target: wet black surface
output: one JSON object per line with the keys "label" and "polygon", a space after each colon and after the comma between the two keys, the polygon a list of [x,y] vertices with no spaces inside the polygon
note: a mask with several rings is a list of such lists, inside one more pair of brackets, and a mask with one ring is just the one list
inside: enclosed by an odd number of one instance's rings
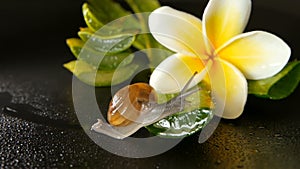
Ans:
{"label": "wet black surface", "polygon": [[[66,38],[76,36],[77,28],[84,25],[81,15],[81,1],[68,0],[64,1],[39,1],[35,0],[21,1],[14,0],[7,2],[0,6],[0,15],[2,23],[7,25],[1,27],[0,95],[0,168],[72,168],[154,168],[246,168],[297,168],[300,160],[300,122],[299,101],[300,92],[299,88],[287,99],[280,101],[271,101],[257,98],[250,96],[247,103],[244,114],[236,120],[222,120],[212,137],[206,142],[198,145],[198,133],[185,139],[171,150],[163,154],[153,157],[141,159],[133,159],[116,156],[102,149],[92,142],[79,126],[74,112],[72,100],[72,76],[61,65],[73,58],[64,42]],[[273,32],[284,38],[293,50],[293,58],[299,58],[300,52],[296,50],[300,47],[300,27],[297,23],[300,17],[293,12],[295,5],[294,1],[276,2],[282,8],[270,8],[261,1],[259,2],[254,1],[253,13],[247,30],[262,29]],[[175,2],[163,1],[163,2],[201,16],[206,1]],[[101,91],[96,94],[103,100],[109,100],[108,91],[101,95]],[[99,89],[106,92],[108,89]],[[102,103],[100,107],[106,107]]]}

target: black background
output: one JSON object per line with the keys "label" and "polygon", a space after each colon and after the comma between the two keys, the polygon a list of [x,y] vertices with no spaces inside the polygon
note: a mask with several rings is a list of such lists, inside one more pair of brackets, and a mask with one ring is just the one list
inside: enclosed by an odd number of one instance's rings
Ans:
{"label": "black background", "polygon": [[[72,75],[62,67],[62,64],[73,59],[73,57],[65,43],[65,38],[76,37],[79,27],[85,26],[81,11],[82,0],[54,0],[50,1],[40,0],[30,0],[24,1],[18,0],[0,1],[0,18],[1,22],[0,31],[1,38],[0,43],[0,113],[0,168],[20,167],[27,168],[33,167],[58,168],[74,167],[85,168],[239,168],[297,168],[300,160],[300,113],[298,108],[300,92],[299,87],[289,98],[279,101],[271,101],[249,96],[245,111],[241,117],[235,120],[222,120],[212,137],[203,144],[197,144],[198,134],[185,139],[173,149],[165,153],[154,157],[141,159],[133,159],[116,156],[100,148],[89,139],[77,124],[76,116],[73,108],[71,87]],[[259,0],[253,0],[252,14],[246,31],[253,30],[266,30],[283,38],[292,48],[292,60],[300,57],[300,52],[296,49],[300,48],[299,1],[287,0],[283,1]],[[184,0],[165,0],[161,3],[175,8],[189,12],[201,18],[207,0]],[[104,99],[109,100],[109,95],[103,94]],[[37,118],[29,114],[35,114],[42,118]],[[105,88],[100,90],[106,92]]]}

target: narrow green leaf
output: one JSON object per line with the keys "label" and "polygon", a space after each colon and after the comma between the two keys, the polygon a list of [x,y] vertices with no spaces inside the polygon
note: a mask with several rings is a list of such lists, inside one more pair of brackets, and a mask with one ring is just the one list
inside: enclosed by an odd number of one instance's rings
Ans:
{"label": "narrow green leaf", "polygon": [[102,23],[107,24],[107,23],[124,16],[131,14],[130,12],[126,10],[118,3],[113,0],[88,0],[88,2],[93,8],[96,12],[95,14],[96,16]]}
{"label": "narrow green leaf", "polygon": [[127,50],[132,45],[135,40],[135,36],[129,35],[122,35],[122,36],[111,38],[105,38],[101,39],[101,38],[95,36],[91,37],[91,41],[90,45],[96,50],[102,52],[104,52],[110,54],[118,53]]}
{"label": "narrow green leaf", "polygon": [[[211,108],[213,107],[211,98],[210,93],[210,89],[209,85],[204,82],[202,82],[197,85],[202,89],[198,92],[186,98],[186,100],[188,103],[182,112],[179,112],[171,116],[165,118],[146,127],[152,134],[164,137],[183,137],[191,135],[200,130],[210,121],[213,116]],[[168,95],[158,95],[159,102],[164,102],[176,96],[178,94],[172,94]],[[164,98],[165,100],[160,99]]]}
{"label": "narrow green leaf", "polygon": [[74,55],[77,59],[79,55],[84,44],[85,43],[81,40],[77,38],[69,38],[71,39],[67,39],[66,42],[70,49],[73,55]]}
{"label": "narrow green leaf", "polygon": [[[150,33],[148,34],[142,34],[138,35],[134,43],[133,42],[133,46],[140,50],[147,49],[151,48],[162,49],[160,54],[158,55],[153,54],[151,50],[146,50],[146,53],[148,56],[150,64],[150,67],[155,67],[170,55],[171,51],[170,51],[156,41]],[[153,11],[161,6],[158,0],[126,0],[127,3],[132,9],[136,14],[137,17],[140,24],[140,29],[144,32],[150,32],[148,26],[148,15]]]}
{"label": "narrow green leaf", "polygon": [[[67,39],[67,44],[70,48],[74,56],[78,59],[84,61],[94,67],[103,70],[111,70],[115,69],[120,66],[125,66],[129,64],[133,61],[134,55],[130,50],[125,51],[120,53],[110,55],[106,55],[84,46],[84,42],[82,40],[74,38],[70,38],[72,39]],[[99,66],[99,64],[100,60],[101,62]],[[81,53],[82,51],[83,50],[83,53]],[[83,48],[83,46],[84,47],[84,51]]]}
{"label": "narrow green leaf", "polygon": [[126,0],[127,3],[132,9],[135,13],[150,12],[151,12],[160,7],[161,6],[158,0]]}
{"label": "narrow green leaf", "polygon": [[104,24],[105,23],[103,23],[99,20],[97,18],[94,13],[96,13],[88,3],[84,3],[82,7],[82,11],[83,13],[84,19],[87,25],[91,30],[95,32],[96,31],[101,28]]}
{"label": "narrow green leaf", "polygon": [[[89,40],[93,35],[102,39],[106,39],[119,37],[126,36],[135,36],[140,30],[136,28],[130,27],[132,28],[126,27],[126,28],[121,24],[126,24],[127,22],[122,22],[125,20],[119,21],[118,20],[110,24],[103,26],[99,31],[95,32],[88,28],[80,28],[80,31],[78,32],[78,36],[85,42]],[[123,26],[118,25],[120,24]],[[131,21],[127,21],[129,22]],[[123,23],[120,23],[121,22]]]}
{"label": "narrow green leaf", "polygon": [[135,64],[131,64],[125,67],[123,67],[117,70],[95,70],[93,67],[86,63],[82,61],[78,60],[74,61],[72,61],[68,63],[64,64],[64,67],[73,73],[78,79],[87,84],[98,87],[110,86],[118,84],[123,82],[129,79],[135,72],[138,68],[139,66]]}
{"label": "narrow green leaf", "polygon": [[[70,71],[76,76],[78,76],[82,73],[95,71],[94,70],[94,68],[88,64],[82,61],[78,60],[74,60],[64,64],[63,66]],[[76,69],[74,68],[77,67]]]}
{"label": "narrow green leaf", "polygon": [[112,0],[89,0],[88,3],[84,3],[83,8],[83,12],[84,18],[88,27],[94,31],[94,32],[98,30],[104,25],[110,22],[123,16],[129,15],[130,13],[121,7],[121,5],[117,3]]}
{"label": "narrow green leaf", "polygon": [[262,97],[276,100],[285,98],[291,94],[297,87],[300,81],[300,61],[293,61],[288,64],[281,72],[274,76],[266,79],[260,80],[255,81],[251,80],[248,81],[248,90],[249,94],[253,94],[259,97]]}
{"label": "narrow green leaf", "polygon": [[99,67],[97,68],[100,70],[113,70],[119,67],[124,67],[132,63],[133,60],[135,55],[132,53],[128,52],[119,53],[114,55],[108,55],[104,56],[104,57],[101,62]]}
{"label": "narrow green leaf", "polygon": [[78,35],[82,41],[86,42],[88,39],[87,35],[85,34],[94,34],[94,32],[89,28],[80,28],[80,32],[79,30]]}
{"label": "narrow green leaf", "polygon": [[135,39],[135,33],[125,33],[112,36],[101,36],[97,34],[92,33],[89,31],[81,30],[78,34],[83,41],[87,42],[86,44],[88,47],[100,52],[104,53],[111,54],[119,53],[128,49],[134,43]]}

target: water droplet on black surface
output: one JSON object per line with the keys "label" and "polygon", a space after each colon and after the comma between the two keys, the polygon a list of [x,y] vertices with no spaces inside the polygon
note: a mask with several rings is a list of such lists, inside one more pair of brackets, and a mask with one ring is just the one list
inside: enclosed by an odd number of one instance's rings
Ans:
{"label": "water droplet on black surface", "polygon": [[281,135],[277,133],[278,134],[273,135],[276,137],[280,137]]}

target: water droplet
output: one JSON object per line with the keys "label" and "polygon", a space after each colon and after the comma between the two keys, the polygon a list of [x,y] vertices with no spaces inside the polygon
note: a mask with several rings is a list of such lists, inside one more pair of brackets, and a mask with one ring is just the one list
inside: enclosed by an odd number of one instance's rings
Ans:
{"label": "water droplet", "polygon": [[281,135],[277,133],[278,134],[273,135],[276,137],[280,137]]}
{"label": "water droplet", "polygon": [[216,162],[216,164],[221,164],[221,160],[219,158]]}

